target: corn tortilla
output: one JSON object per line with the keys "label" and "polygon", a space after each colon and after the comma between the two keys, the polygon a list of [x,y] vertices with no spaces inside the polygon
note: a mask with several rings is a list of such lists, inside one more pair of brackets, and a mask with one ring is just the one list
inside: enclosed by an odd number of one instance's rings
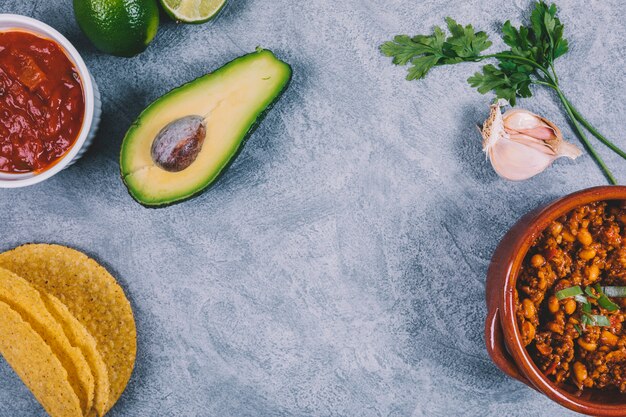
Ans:
{"label": "corn tortilla", "polygon": [[49,311],[64,328],[68,337],[75,346],[79,347],[89,365],[94,378],[94,393],[93,408],[98,416],[102,416],[106,413],[109,400],[110,389],[107,368],[101,354],[97,349],[97,344],[94,338],[87,330],[69,311],[65,305],[52,295],[42,291],[41,296]]}
{"label": "corn tortilla", "polygon": [[92,408],[94,393],[94,380],[90,367],[80,349],[71,343],[63,328],[49,312],[38,291],[27,281],[13,273],[4,269],[0,268],[0,300],[11,307],[15,311],[44,339],[67,372],[69,382],[79,398],[82,410],[86,413]]}
{"label": "corn tortilla", "polygon": [[47,244],[28,244],[0,254],[0,266],[14,272],[44,291],[58,298],[94,338],[106,365],[110,384],[110,393],[107,410],[112,407],[126,387],[133,370],[136,354],[136,328],[130,304],[123,291],[114,278],[101,265],[81,252],[64,246]]}
{"label": "corn tortilla", "polygon": [[68,380],[66,370],[47,344],[37,332],[14,310],[5,303],[0,301],[0,352],[51,417],[83,417],[80,402]]}

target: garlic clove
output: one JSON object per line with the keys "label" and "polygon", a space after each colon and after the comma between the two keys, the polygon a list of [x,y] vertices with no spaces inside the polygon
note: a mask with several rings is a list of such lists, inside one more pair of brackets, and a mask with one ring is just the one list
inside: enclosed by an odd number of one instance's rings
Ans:
{"label": "garlic clove", "polygon": [[554,156],[539,151],[524,144],[506,139],[503,139],[495,146],[489,150],[488,156],[493,167],[497,174],[504,178],[514,181],[519,181],[528,179],[542,172],[552,163],[555,158]]}
{"label": "garlic clove", "polygon": [[502,116],[502,118],[508,128],[519,131],[519,130],[532,129],[532,128],[549,126],[541,120],[541,117],[533,113],[526,110],[513,108],[506,111]]}
{"label": "garlic clove", "polygon": [[563,137],[559,128],[552,122],[538,115],[523,109],[510,109],[503,114],[502,118],[505,130],[514,130],[545,141],[554,149],[558,148],[558,144],[563,141]]}
{"label": "garlic clove", "polygon": [[582,155],[582,151],[575,145],[569,142],[565,141],[561,141],[558,146],[557,151],[557,156],[564,156],[569,158],[573,160]]}
{"label": "garlic clove", "polygon": [[555,156],[556,152],[549,144],[542,140],[538,140],[532,136],[520,133],[509,134],[509,139],[515,142],[517,142],[536,149],[537,150]]}
{"label": "garlic clove", "polygon": [[523,109],[512,109],[502,114],[501,108],[504,104],[499,102],[492,105],[489,117],[483,125],[482,133],[483,139],[483,149],[487,155],[495,171],[504,178],[515,181],[524,180],[538,174],[547,168],[555,159],[564,156],[574,159],[582,154],[579,148],[572,144],[564,141],[560,129],[547,119]]}
{"label": "garlic clove", "polygon": [[515,133],[521,133],[526,135],[531,136],[537,139],[546,140],[552,140],[556,138],[556,134],[555,134],[554,130],[549,127],[541,126],[528,129],[523,129],[515,130],[504,127],[508,134]]}

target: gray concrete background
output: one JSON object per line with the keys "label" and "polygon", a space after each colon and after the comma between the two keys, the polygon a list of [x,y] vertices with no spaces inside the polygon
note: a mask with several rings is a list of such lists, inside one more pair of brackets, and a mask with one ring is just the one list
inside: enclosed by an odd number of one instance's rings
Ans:
{"label": "gray concrete background", "polygon": [[[97,258],[117,276],[131,300],[137,320],[139,350],[134,376],[111,416],[516,416],[571,415],[548,399],[503,375],[488,359],[483,340],[485,274],[492,251],[506,230],[525,212],[558,196],[606,181],[587,154],[575,162],[559,161],[548,171],[524,183],[509,183],[497,177],[483,156],[475,124],[485,118],[490,97],[479,96],[464,80],[480,67],[473,64],[436,69],[422,82],[404,82],[405,69],[392,66],[376,47],[396,33],[426,33],[447,15],[488,31],[496,41],[498,26],[508,18],[519,24],[529,13],[529,0],[497,3],[482,1],[342,0],[235,0],[216,23],[198,26],[179,25],[164,19],[158,37],[146,52],[130,60],[99,54],[79,32],[69,0],[0,0],[0,12],[20,13],[43,20],[65,34],[83,54],[103,94],[104,117],[96,142],[79,163],[42,184],[21,190],[0,190],[0,250],[28,242],[55,242],[79,248]],[[143,107],[165,92],[259,46],[271,49],[294,67],[293,84],[252,137],[239,159],[211,190],[190,202],[160,210],[144,209],[129,197],[118,175],[118,153],[124,132]],[[589,119],[624,148],[623,130],[626,35],[619,1],[563,1],[559,2],[572,49],[557,65],[565,91]],[[3,360],[0,364],[0,416],[40,416],[44,413]],[[552,119],[577,143],[554,96],[538,89],[535,97],[520,104]],[[625,161],[600,148],[621,182],[626,181]]]}

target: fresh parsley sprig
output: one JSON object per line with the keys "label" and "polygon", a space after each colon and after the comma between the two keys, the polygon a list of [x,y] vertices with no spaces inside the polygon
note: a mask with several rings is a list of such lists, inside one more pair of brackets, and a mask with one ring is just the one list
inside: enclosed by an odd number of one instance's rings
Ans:
{"label": "fresh parsley sprig", "polygon": [[404,35],[397,35],[393,41],[384,43],[380,48],[382,53],[393,58],[393,63],[397,65],[405,65],[409,63],[413,66],[408,69],[407,80],[421,79],[435,66],[455,64],[465,62],[480,61],[482,58],[480,54],[491,46],[488,36],[485,32],[475,32],[472,26],[468,25],[464,27],[448,17],[446,23],[451,35],[447,37],[440,27],[435,27],[433,35],[418,35],[411,37]]}
{"label": "fresh parsley sprig", "polygon": [[576,133],[588,151],[604,172],[610,183],[617,184],[616,179],[589,141],[582,128],[584,127],[605,145],[626,160],[626,153],[616,145],[601,134],[577,111],[561,90],[555,68],[554,62],[568,52],[570,43],[563,37],[564,26],[557,16],[557,7],[553,4],[548,6],[543,0],[535,3],[530,19],[530,25],[517,28],[508,21],[503,25],[502,32],[503,41],[510,49],[494,54],[483,54],[492,44],[485,32],[481,31],[476,32],[472,25],[463,26],[450,18],[446,18],[449,36],[439,27],[435,27],[432,35],[418,35],[411,37],[404,35],[398,35],[392,40],[381,45],[380,49],[383,54],[393,58],[392,62],[397,65],[409,65],[407,80],[417,80],[425,77],[432,68],[439,66],[495,59],[497,63],[484,65],[482,70],[469,78],[468,82],[482,94],[494,92],[497,98],[506,99],[514,106],[518,97],[528,98],[532,96],[531,85],[543,85],[554,90],[562,103]]}

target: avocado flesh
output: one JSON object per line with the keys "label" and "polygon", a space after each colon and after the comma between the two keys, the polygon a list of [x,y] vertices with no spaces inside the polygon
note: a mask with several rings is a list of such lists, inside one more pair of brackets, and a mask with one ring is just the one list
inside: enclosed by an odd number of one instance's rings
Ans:
{"label": "avocado flesh", "polygon": [[[289,65],[279,60],[269,50],[260,50],[234,60],[217,70],[171,91],[155,101],[144,110],[126,134],[123,142],[120,161],[122,177],[131,195],[139,202],[148,206],[167,205],[193,196],[212,184],[238,152],[256,123],[268,107],[279,97],[291,78],[291,69]],[[152,159],[150,150],[154,139],[161,129],[172,121],[188,115],[206,115],[206,137],[202,148],[195,161],[187,168],[178,172],[169,172],[157,166]]]}

